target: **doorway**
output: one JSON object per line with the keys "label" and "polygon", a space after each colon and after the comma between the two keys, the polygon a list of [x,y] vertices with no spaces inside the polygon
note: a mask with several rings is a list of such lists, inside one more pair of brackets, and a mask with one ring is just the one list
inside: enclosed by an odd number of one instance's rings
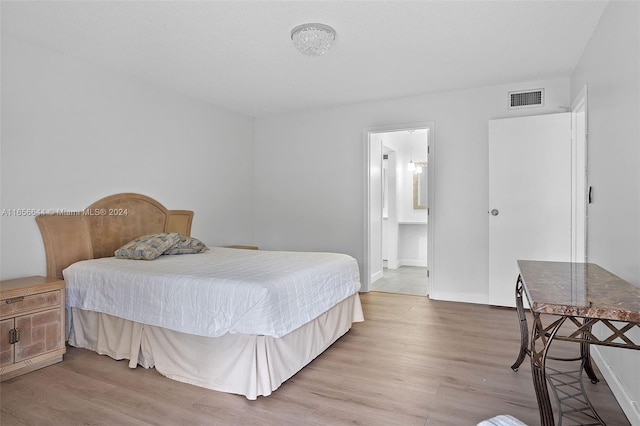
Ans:
{"label": "doorway", "polygon": [[433,140],[433,123],[418,123],[365,130],[366,150],[366,191],[365,274],[362,285],[366,291],[374,290],[427,296],[433,284],[433,211],[434,187]]}

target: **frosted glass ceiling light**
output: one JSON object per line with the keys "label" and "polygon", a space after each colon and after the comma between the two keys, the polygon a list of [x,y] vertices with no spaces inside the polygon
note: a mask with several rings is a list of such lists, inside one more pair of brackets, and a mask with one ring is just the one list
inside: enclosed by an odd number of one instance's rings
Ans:
{"label": "frosted glass ceiling light", "polygon": [[296,48],[303,54],[309,56],[320,56],[324,54],[328,51],[336,37],[336,31],[330,26],[318,23],[309,23],[296,26],[291,32],[291,38]]}

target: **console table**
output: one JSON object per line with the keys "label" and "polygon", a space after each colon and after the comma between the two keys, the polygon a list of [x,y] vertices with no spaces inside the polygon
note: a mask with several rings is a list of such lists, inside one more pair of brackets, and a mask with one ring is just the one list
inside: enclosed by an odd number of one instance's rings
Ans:
{"label": "console table", "polygon": [[[560,425],[564,416],[575,421],[575,417],[588,419],[595,424],[605,424],[591,404],[585,392],[582,381],[583,369],[594,384],[598,381],[592,367],[589,349],[590,345],[598,345],[640,350],[640,342],[635,342],[626,334],[629,330],[640,326],[640,289],[595,264],[587,263],[553,262],[518,260],[519,274],[516,285],[516,307],[520,323],[521,345],[518,358],[511,368],[516,372],[528,354],[531,360],[532,377],[540,413],[542,426],[554,426],[554,417],[547,385],[547,379],[558,401]],[[575,358],[555,358],[547,355],[551,344],[555,340],[573,342],[580,344],[580,355]],[[567,372],[554,370],[546,366],[546,358],[567,361],[581,361],[579,370]],[[522,295],[528,300],[533,321],[532,332],[529,340],[527,321]],[[607,336],[599,338],[592,333],[592,327],[599,323],[603,324]],[[551,323],[544,326],[542,314],[550,314],[543,318]]]}

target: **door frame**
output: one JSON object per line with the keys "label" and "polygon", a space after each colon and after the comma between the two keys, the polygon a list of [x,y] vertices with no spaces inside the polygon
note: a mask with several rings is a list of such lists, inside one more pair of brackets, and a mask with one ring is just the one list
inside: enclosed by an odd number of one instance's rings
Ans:
{"label": "door frame", "polygon": [[377,188],[372,188],[371,171],[371,138],[372,134],[405,131],[419,129],[428,129],[427,143],[428,147],[428,165],[427,169],[428,191],[427,199],[428,203],[427,246],[428,292],[429,295],[435,287],[435,257],[434,253],[435,241],[435,165],[435,127],[433,121],[425,121],[372,127],[363,129],[364,159],[364,192],[363,209],[364,213],[363,248],[364,263],[363,265],[364,277],[361,277],[362,285],[361,291],[366,292],[370,291],[371,281],[371,252],[372,246],[370,241],[372,228],[371,214],[371,192]]}
{"label": "door frame", "polygon": [[[588,172],[588,86],[586,83],[577,95],[571,107],[572,141],[572,176],[571,239],[572,246],[571,261],[576,262],[587,262],[588,256],[587,243],[588,237]],[[579,119],[579,114],[583,114],[582,123]]]}

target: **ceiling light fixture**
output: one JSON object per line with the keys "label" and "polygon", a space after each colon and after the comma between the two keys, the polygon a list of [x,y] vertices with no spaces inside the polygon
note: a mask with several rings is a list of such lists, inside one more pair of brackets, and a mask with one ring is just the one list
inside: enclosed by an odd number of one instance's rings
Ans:
{"label": "ceiling light fixture", "polygon": [[307,23],[295,27],[291,32],[291,38],[296,48],[303,54],[309,56],[320,56],[324,54],[328,51],[335,39],[336,33],[334,29],[328,25],[317,23]]}

